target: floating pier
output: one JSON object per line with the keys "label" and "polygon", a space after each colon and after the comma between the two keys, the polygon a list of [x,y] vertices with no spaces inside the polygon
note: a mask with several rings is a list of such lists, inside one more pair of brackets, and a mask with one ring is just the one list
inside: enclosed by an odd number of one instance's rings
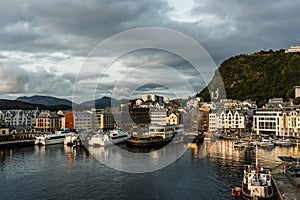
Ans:
{"label": "floating pier", "polygon": [[34,146],[34,140],[18,140],[14,141],[10,141],[0,142],[0,148],[14,147],[29,146]]}

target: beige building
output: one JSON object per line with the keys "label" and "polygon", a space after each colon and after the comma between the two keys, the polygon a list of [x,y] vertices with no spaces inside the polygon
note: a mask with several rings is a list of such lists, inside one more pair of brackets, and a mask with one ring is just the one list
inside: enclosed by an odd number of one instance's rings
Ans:
{"label": "beige building", "polygon": [[296,98],[300,97],[300,86],[295,86],[295,98]]}
{"label": "beige building", "polygon": [[295,110],[292,111],[286,114],[286,118],[285,123],[286,121],[286,126],[285,135],[297,137],[298,136],[300,136],[300,112]]}
{"label": "beige building", "polygon": [[287,51],[286,49],[285,53],[299,53],[300,51],[300,45],[296,45],[298,46],[291,46]]}
{"label": "beige building", "polygon": [[173,112],[170,114],[168,114],[170,115],[166,117],[167,124],[172,125],[178,125],[180,124],[180,120],[179,118],[180,116]]}
{"label": "beige building", "polygon": [[48,133],[53,133],[56,131],[60,130],[60,122],[59,117],[56,112],[44,111],[42,111],[38,116],[36,119],[36,130],[41,132]]}

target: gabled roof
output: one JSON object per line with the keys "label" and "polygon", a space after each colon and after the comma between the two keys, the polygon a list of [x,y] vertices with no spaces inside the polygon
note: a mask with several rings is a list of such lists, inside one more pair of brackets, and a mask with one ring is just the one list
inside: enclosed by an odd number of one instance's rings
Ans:
{"label": "gabled roof", "polygon": [[55,113],[57,112],[43,111],[38,115],[37,119],[38,118],[58,118],[59,116]]}

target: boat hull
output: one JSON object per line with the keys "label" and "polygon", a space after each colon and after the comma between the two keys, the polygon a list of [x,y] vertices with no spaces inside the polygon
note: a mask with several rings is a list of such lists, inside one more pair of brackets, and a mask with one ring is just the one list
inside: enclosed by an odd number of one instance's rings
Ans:
{"label": "boat hull", "polygon": [[64,138],[57,138],[59,139],[44,140],[39,140],[35,141],[35,145],[36,144],[40,146],[50,145],[57,144],[62,144],[64,142]]}
{"label": "boat hull", "polygon": [[113,139],[112,138],[108,139],[103,136],[101,137],[94,137],[94,138],[92,137],[89,141],[89,145],[92,146],[96,147],[98,146],[102,147],[111,145],[115,145],[126,142],[127,139],[129,139],[129,136]]}
{"label": "boat hull", "polygon": [[300,161],[300,158],[298,158],[287,156],[278,156],[279,159],[284,162],[289,162],[293,163],[294,162],[295,163]]}
{"label": "boat hull", "polygon": [[242,185],[242,196],[244,199],[253,200],[270,200],[274,199],[273,195],[266,197],[258,197],[252,196],[245,191],[246,186],[243,184]]}
{"label": "boat hull", "polygon": [[172,140],[172,138],[160,139],[146,139],[136,138],[132,138],[127,140],[127,144],[131,146],[135,146],[150,147],[156,147],[163,146],[171,142]]}

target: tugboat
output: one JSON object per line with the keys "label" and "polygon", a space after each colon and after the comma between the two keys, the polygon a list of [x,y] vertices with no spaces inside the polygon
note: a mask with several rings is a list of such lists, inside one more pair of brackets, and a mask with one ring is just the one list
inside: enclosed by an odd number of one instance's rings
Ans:
{"label": "tugboat", "polygon": [[257,146],[256,149],[256,163],[254,167],[249,165],[247,170],[244,170],[244,174],[242,184],[242,194],[243,198],[253,200],[269,200],[273,199],[273,195],[272,178],[270,172],[266,173],[261,167],[260,171],[258,166],[257,151]]}

